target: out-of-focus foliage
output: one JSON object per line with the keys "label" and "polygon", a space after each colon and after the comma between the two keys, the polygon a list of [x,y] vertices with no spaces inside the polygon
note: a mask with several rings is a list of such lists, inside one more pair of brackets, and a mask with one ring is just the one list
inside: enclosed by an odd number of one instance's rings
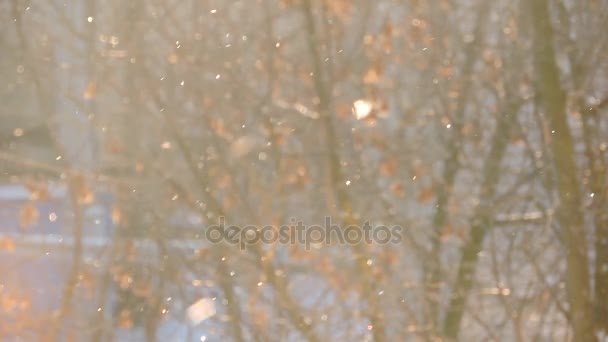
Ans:
{"label": "out-of-focus foliage", "polygon": [[[600,0],[430,0],[261,0],[107,1],[6,0],[0,6],[0,177],[6,185],[23,184],[28,193],[22,201],[0,196],[0,217],[16,217],[0,225],[0,339],[105,340],[340,340],[557,340],[594,341],[608,331],[607,80],[608,2]],[[317,245],[307,251],[303,245],[259,244],[244,247],[206,242],[205,230],[223,217],[234,226],[294,224],[294,220],[323,225],[326,215],[342,228],[367,222],[404,227],[403,240],[399,244]],[[24,274],[50,265],[59,271],[41,280]],[[47,224],[61,225],[60,239],[44,230]],[[93,215],[107,204],[106,222]]]}

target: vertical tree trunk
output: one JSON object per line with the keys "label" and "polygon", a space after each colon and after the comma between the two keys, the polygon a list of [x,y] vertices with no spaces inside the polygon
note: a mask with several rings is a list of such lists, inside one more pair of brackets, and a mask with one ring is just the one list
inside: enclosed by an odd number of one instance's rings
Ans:
{"label": "vertical tree trunk", "polygon": [[[608,333],[608,211],[606,207],[606,202],[608,195],[604,190],[607,184],[606,177],[606,165],[601,151],[596,151],[594,136],[599,133],[594,132],[592,127],[599,124],[595,117],[598,112],[594,111],[588,111],[583,119],[583,131],[585,143],[588,169],[590,171],[589,182],[589,190],[594,194],[592,207],[593,217],[593,221],[595,228],[595,266],[594,291],[594,321],[598,331],[602,330]],[[582,113],[585,106],[582,100],[578,106]]]}
{"label": "vertical tree trunk", "polygon": [[447,311],[443,329],[443,333],[447,338],[457,340],[460,329],[460,325],[465,309],[467,299],[472,288],[479,254],[483,246],[483,242],[487,233],[492,228],[494,213],[489,205],[495,196],[497,184],[500,178],[500,166],[507,148],[511,129],[516,119],[517,106],[513,106],[509,112],[501,115],[498,119],[490,150],[483,171],[483,178],[480,199],[480,205],[477,209],[473,218],[469,238],[462,249],[462,255],[458,269],[457,277],[452,292],[452,296]]}
{"label": "vertical tree trunk", "polygon": [[428,262],[427,271],[428,280],[425,280],[425,285],[428,289],[430,314],[433,326],[440,330],[439,317],[439,307],[441,288],[441,284],[443,280],[441,260],[442,247],[441,242],[441,236],[449,220],[447,209],[448,204],[457,174],[460,168],[459,159],[463,143],[463,129],[468,101],[470,100],[475,62],[478,61],[490,6],[490,2],[482,1],[476,21],[473,41],[467,45],[465,52],[465,60],[462,70],[462,94],[459,98],[454,117],[453,127],[450,131],[451,136],[447,142],[447,154],[442,175],[443,185],[438,189],[435,212],[433,219],[434,232],[431,238],[431,257]]}
{"label": "vertical tree trunk", "polygon": [[[314,73],[314,88],[319,99],[318,110],[321,114],[321,123],[325,141],[329,153],[327,159],[331,183],[328,187],[335,193],[337,209],[344,215],[344,226],[358,226],[358,222],[354,217],[352,202],[348,193],[340,186],[344,183],[339,154],[339,144],[336,139],[333,120],[331,116],[331,91],[324,78],[328,70],[322,67],[320,53],[317,47],[317,29],[315,23],[313,9],[311,0],[304,0],[302,4],[307,34],[307,42],[312,61]],[[367,302],[369,322],[372,328],[372,337],[374,342],[382,342],[387,340],[386,328],[384,321],[384,314],[381,309],[381,304],[378,296],[374,276],[368,264],[369,252],[365,244],[360,243],[353,246],[356,262],[356,268],[360,273],[363,285],[362,295]]]}
{"label": "vertical tree trunk", "polygon": [[560,85],[559,70],[556,61],[553,45],[553,30],[551,25],[549,9],[547,0],[529,0],[528,4],[532,18],[534,53],[536,64],[535,70],[540,94],[545,113],[552,131],[551,147],[556,169],[560,206],[557,219],[561,227],[561,237],[566,248],[566,259],[567,265],[566,286],[574,341],[595,341],[592,316],[593,312],[590,291],[589,267],[584,230],[584,218],[579,203],[581,199],[581,193],[579,187],[577,167],[574,157],[574,143],[567,120],[566,105],[566,97]]}

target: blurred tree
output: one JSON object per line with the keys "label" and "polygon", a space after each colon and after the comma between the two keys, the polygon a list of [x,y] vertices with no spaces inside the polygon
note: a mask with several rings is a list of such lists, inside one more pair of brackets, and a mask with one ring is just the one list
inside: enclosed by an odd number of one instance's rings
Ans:
{"label": "blurred tree", "polygon": [[[71,265],[61,289],[59,314],[48,308],[51,337],[60,340],[69,331],[97,341],[127,338],[141,332],[149,339],[261,340],[562,340],[591,341],[605,337],[608,290],[607,159],[606,70],[608,4],[597,0],[457,1],[282,0],[238,1],[87,1],[77,4],[13,0],[0,5],[0,49],[7,52],[0,65],[0,172],[12,181],[25,180],[33,173],[46,172],[61,176],[68,185],[74,218],[74,235],[68,251]],[[403,239],[398,243],[319,244],[309,249],[299,244],[210,244],[204,233],[221,218],[238,227],[324,224],[327,216],[342,230],[365,223],[403,226]],[[115,197],[111,215],[116,230],[109,241],[93,240],[83,213],[91,187],[108,189]],[[213,297],[218,314],[188,326],[188,306]],[[76,305],[84,297],[83,271],[94,268],[91,289],[95,305]],[[3,243],[14,257],[26,252],[21,239]],[[45,335],[48,331],[24,324],[27,333]],[[45,261],[47,245],[32,254]]]}

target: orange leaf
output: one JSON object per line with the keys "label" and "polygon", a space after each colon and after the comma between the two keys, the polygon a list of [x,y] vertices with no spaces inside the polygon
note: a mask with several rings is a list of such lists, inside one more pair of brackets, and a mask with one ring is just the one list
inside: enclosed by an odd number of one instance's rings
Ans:
{"label": "orange leaf", "polygon": [[337,106],[336,107],[336,113],[338,117],[338,118],[343,119],[349,118],[352,114],[352,105],[350,104],[344,104],[344,103]]}
{"label": "orange leaf", "polygon": [[380,166],[380,174],[384,176],[393,176],[396,171],[398,167],[398,162],[395,158],[391,158],[382,162]]}
{"label": "orange leaf", "polygon": [[94,202],[95,198],[95,194],[92,189],[88,185],[84,175],[80,174],[73,177],[73,184],[75,192],[79,202],[83,204],[90,204]]}
{"label": "orange leaf", "polygon": [[126,310],[122,310],[119,315],[119,326],[123,328],[132,328],[134,324],[131,315],[130,311]]}
{"label": "orange leaf", "polygon": [[434,195],[434,190],[432,187],[428,187],[424,189],[418,194],[418,200],[423,203],[428,203],[433,199]]}
{"label": "orange leaf", "polygon": [[447,224],[441,232],[440,234],[440,238],[443,242],[444,241],[453,234],[453,229],[452,225],[448,224]]}
{"label": "orange leaf", "polygon": [[96,96],[97,90],[97,86],[96,82],[92,81],[90,82],[89,82],[85,89],[83,94],[83,98],[86,100],[90,100],[94,98]]}
{"label": "orange leaf", "polygon": [[391,191],[398,197],[403,198],[405,195],[405,189],[402,183],[400,182],[396,182],[391,185]]}
{"label": "orange leaf", "polygon": [[25,227],[36,224],[38,220],[39,216],[39,212],[37,208],[30,202],[29,202],[21,208],[20,212],[19,221],[22,227]]}
{"label": "orange leaf", "polygon": [[333,1],[328,1],[327,4],[331,13],[337,17],[344,19],[345,19],[350,15],[352,8],[352,1],[348,0],[331,0]]}
{"label": "orange leaf", "polygon": [[123,216],[122,214],[122,210],[118,207],[114,206],[111,211],[111,217],[114,224],[119,224],[121,221]]}
{"label": "orange leaf", "polygon": [[37,200],[46,201],[50,198],[50,195],[48,190],[46,184],[41,183],[37,182],[29,181],[25,183],[25,186],[31,194],[30,198],[33,200]]}
{"label": "orange leaf", "polygon": [[117,155],[115,154],[120,154],[124,149],[123,145],[117,140],[111,140],[107,142],[106,147],[110,154]]}
{"label": "orange leaf", "polygon": [[167,59],[170,64],[177,64],[179,59],[177,55],[174,53],[173,53],[169,55]]}
{"label": "orange leaf", "polygon": [[0,241],[0,250],[10,252],[14,252],[16,248],[14,240],[10,238],[1,238]]}
{"label": "orange leaf", "polygon": [[372,67],[366,73],[363,80],[365,84],[375,84],[379,82],[380,77],[379,73],[377,69]]}

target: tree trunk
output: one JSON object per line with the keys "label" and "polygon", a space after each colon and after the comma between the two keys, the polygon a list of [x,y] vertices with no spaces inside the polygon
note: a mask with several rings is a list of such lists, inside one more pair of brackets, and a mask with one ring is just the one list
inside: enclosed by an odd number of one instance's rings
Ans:
{"label": "tree trunk", "polygon": [[482,249],[485,236],[492,226],[494,214],[491,205],[496,193],[496,186],[500,178],[500,167],[508,145],[511,128],[516,119],[517,105],[506,114],[502,114],[498,119],[490,150],[483,171],[483,179],[480,200],[480,204],[475,213],[469,238],[462,249],[462,255],[458,270],[457,277],[452,292],[452,297],[449,304],[443,328],[443,333],[446,337],[456,340],[460,330],[460,325],[465,309],[467,299],[472,288],[479,253]]}
{"label": "tree trunk", "polygon": [[555,163],[560,203],[557,220],[561,228],[561,238],[566,248],[567,275],[566,280],[567,299],[569,303],[570,315],[574,341],[595,341],[592,316],[593,316],[592,303],[590,298],[589,267],[584,230],[584,218],[579,204],[581,200],[581,192],[579,188],[577,167],[574,157],[574,143],[567,120],[566,105],[566,96],[560,85],[559,70],[556,61],[553,45],[553,32],[547,0],[529,0],[529,7],[532,18],[534,53],[536,64],[535,70],[540,94],[542,98],[542,104],[552,132],[550,145]]}

